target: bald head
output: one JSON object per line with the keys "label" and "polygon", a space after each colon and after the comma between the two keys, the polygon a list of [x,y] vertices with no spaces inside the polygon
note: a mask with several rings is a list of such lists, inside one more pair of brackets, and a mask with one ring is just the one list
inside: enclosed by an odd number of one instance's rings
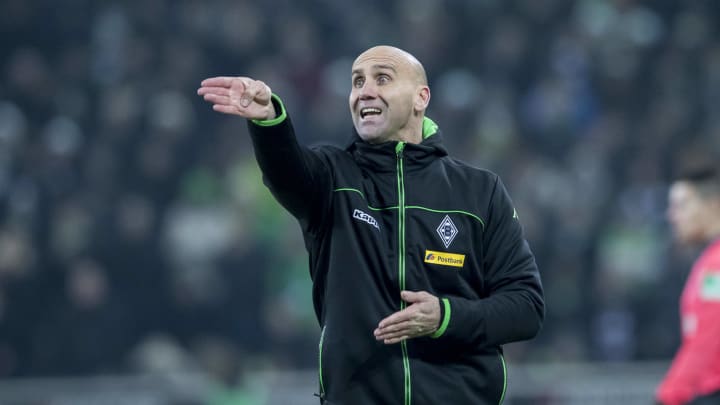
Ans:
{"label": "bald head", "polygon": [[359,55],[353,64],[353,67],[362,62],[373,59],[390,61],[396,64],[395,68],[404,70],[411,75],[411,78],[419,84],[426,86],[428,84],[425,70],[421,63],[411,54],[399,48],[385,45],[381,45],[370,48]]}
{"label": "bald head", "polygon": [[424,114],[430,99],[430,93],[424,68],[416,58],[407,52],[391,46],[377,46],[367,50],[358,56],[352,65],[352,87],[349,99],[349,104],[355,128],[362,139],[373,144],[388,141],[400,141],[419,144],[423,138],[423,126]]}

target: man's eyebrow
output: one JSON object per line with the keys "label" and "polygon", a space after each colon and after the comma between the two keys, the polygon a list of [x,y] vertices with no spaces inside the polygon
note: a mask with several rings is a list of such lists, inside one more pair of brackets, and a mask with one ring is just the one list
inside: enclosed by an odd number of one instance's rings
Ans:
{"label": "man's eyebrow", "polygon": [[[395,73],[397,73],[397,72],[396,68],[392,65],[384,64],[376,64],[371,67],[372,69],[377,70],[381,70],[385,69],[386,70],[390,70]],[[362,74],[363,73],[363,69],[362,69],[357,68],[352,70],[352,75],[358,74]]]}
{"label": "man's eyebrow", "polygon": [[396,70],[394,66],[386,64],[375,64],[377,65],[373,65],[373,68],[380,70],[385,69],[390,70],[394,72],[396,72]]}

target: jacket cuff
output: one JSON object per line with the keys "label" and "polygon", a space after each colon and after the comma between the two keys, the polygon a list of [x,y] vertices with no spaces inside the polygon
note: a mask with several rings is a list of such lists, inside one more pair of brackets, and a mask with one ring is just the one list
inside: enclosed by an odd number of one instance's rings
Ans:
{"label": "jacket cuff", "polygon": [[440,298],[441,322],[438,329],[434,333],[429,336],[436,339],[440,337],[444,334],[448,327],[450,321],[451,315],[451,307],[450,302],[448,298]]}
{"label": "jacket cuff", "polygon": [[267,120],[251,120],[252,123],[259,126],[265,126],[265,127],[278,125],[282,122],[287,118],[287,114],[284,105],[279,97],[275,94],[271,94],[271,101],[275,110],[278,114],[276,118],[271,119]]}

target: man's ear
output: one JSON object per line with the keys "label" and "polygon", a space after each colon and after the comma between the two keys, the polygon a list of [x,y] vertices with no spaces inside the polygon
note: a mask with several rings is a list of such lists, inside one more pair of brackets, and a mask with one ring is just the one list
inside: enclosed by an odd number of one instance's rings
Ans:
{"label": "man's ear", "polygon": [[425,110],[428,106],[431,96],[429,87],[425,86],[421,86],[416,95],[414,106],[415,111],[419,112]]}

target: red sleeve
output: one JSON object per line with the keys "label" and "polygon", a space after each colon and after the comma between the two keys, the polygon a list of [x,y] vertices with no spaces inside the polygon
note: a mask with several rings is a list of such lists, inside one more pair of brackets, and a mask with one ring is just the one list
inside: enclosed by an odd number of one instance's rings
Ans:
{"label": "red sleeve", "polygon": [[697,394],[696,389],[698,382],[708,377],[708,373],[717,373],[720,359],[720,289],[720,284],[714,285],[712,283],[720,283],[720,270],[705,273],[702,280],[703,284],[700,289],[700,307],[696,310],[697,322],[697,329],[693,338],[684,342],[675,357],[669,371],[659,387],[657,393],[657,397],[664,405],[682,405],[693,399]]}

